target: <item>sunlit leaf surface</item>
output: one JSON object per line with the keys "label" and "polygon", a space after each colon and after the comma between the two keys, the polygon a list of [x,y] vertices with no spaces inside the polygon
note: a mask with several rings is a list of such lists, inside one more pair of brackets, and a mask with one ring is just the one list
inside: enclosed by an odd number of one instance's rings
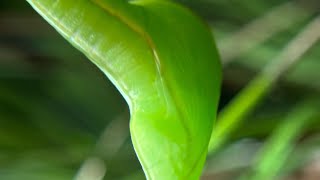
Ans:
{"label": "sunlit leaf surface", "polygon": [[151,179],[196,179],[200,176],[207,152],[207,148],[213,124],[215,119],[220,86],[220,65],[214,43],[211,34],[205,25],[188,10],[170,2],[164,1],[151,1],[87,0],[29,0],[28,2],[61,34],[76,47],[81,51],[107,75],[125,98],[130,107],[131,119],[130,125],[131,137],[137,154],[147,177]]}

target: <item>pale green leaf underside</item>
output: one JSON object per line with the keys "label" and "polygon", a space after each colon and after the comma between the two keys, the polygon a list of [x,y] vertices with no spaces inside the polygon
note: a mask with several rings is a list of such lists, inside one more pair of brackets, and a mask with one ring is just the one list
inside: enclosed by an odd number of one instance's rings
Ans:
{"label": "pale green leaf underside", "polygon": [[213,124],[215,118],[220,87],[220,66],[214,42],[209,31],[201,21],[187,10],[171,2],[163,0],[126,1],[122,0],[27,0],[37,11],[69,41],[82,52],[108,76],[128,102],[131,114],[130,130],[134,146],[147,177],[151,179],[196,179],[200,176],[207,152],[207,148]]}

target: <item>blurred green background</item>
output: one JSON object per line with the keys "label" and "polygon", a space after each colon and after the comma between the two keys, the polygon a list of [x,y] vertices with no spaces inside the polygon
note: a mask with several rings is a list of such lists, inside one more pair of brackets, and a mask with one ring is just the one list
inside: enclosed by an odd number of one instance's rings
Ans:
{"label": "blurred green background", "polygon": [[[131,143],[128,128],[129,120],[128,107],[111,82],[83,55],[70,45],[31,8],[25,0],[0,1],[0,180],[56,180],[75,179],[79,180],[122,179],[145,179]],[[320,4],[318,0],[303,0],[299,1],[277,0],[260,1],[250,0],[180,0],[179,2],[193,10],[207,22],[214,33],[222,59],[224,75],[220,105],[220,110],[255,77],[265,66],[279,55],[298,34],[306,29],[309,23],[319,18]],[[210,155],[202,179],[215,179],[220,180],[234,179],[251,166],[254,156],[277,126],[281,123],[288,114],[293,113],[292,109],[311,95],[315,99],[320,98],[320,43],[317,41],[306,49],[305,53],[289,71],[283,72],[280,79],[247,117],[243,124],[233,132],[227,144],[217,153]],[[312,121],[301,132],[289,157],[281,171],[280,179],[301,179],[316,180],[320,178],[320,108],[319,112],[312,116]],[[311,41],[307,39],[300,47],[306,46]],[[319,38],[317,30],[312,40]]]}

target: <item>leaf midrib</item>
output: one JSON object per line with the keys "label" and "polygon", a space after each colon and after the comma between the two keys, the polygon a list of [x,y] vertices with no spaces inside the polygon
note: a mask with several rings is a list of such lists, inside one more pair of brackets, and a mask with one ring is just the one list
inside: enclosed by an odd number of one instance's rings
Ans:
{"label": "leaf midrib", "polygon": [[[152,53],[153,59],[155,63],[157,73],[160,79],[163,90],[163,93],[164,93],[166,89],[169,95],[169,97],[173,100],[169,102],[173,102],[178,114],[178,118],[182,125],[187,137],[187,141],[188,143],[191,139],[191,131],[188,127],[186,122],[185,121],[186,119],[182,111],[179,107],[180,107],[177,103],[177,99],[171,89],[167,85],[167,83],[165,77],[162,72],[161,67],[161,63],[155,44],[149,34],[145,31],[138,25],[133,22],[132,21],[116,11],[105,3],[104,3],[100,0],[91,0],[95,5],[101,8],[110,15],[114,17],[124,24],[130,29],[137,34],[143,39],[144,39],[149,48]],[[167,99],[168,98],[166,94],[163,94],[164,95],[167,106],[169,106],[169,103]],[[192,169],[194,168],[198,162],[199,161],[196,161]],[[142,155],[140,160],[144,161]],[[187,148],[188,150],[191,148]],[[170,159],[174,162],[171,158]]]}
{"label": "leaf midrib", "polygon": [[[151,52],[156,66],[157,73],[161,81],[162,87],[167,89],[171,98],[173,99],[172,103],[173,102],[176,108],[177,109],[181,120],[185,119],[177,103],[176,97],[175,99],[174,97],[174,93],[171,92],[167,85],[165,77],[162,72],[161,69],[161,63],[155,44],[149,34],[145,31],[138,25],[133,22],[129,19],[119,13],[100,0],[91,0],[95,5],[101,8],[105,11],[110,15],[114,17],[124,24],[130,29],[137,34],[143,39],[144,39],[150,49]],[[187,127],[184,127],[186,131],[187,134],[190,135],[190,129],[189,131]],[[186,124],[185,122],[181,123],[185,126]],[[169,103],[166,99],[166,103],[169,104]],[[164,96],[167,98],[165,94]]]}

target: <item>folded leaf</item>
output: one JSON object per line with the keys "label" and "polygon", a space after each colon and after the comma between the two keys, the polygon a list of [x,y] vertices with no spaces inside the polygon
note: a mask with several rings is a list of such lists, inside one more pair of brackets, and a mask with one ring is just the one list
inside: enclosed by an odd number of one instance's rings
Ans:
{"label": "folded leaf", "polygon": [[204,24],[188,10],[169,1],[161,0],[138,0],[134,1],[122,0],[27,0],[52,26],[102,70],[118,89],[124,97],[129,105],[131,116],[130,129],[134,147],[148,179],[199,179],[205,160],[213,124],[215,119],[220,86],[220,65],[213,39],[210,32]]}

